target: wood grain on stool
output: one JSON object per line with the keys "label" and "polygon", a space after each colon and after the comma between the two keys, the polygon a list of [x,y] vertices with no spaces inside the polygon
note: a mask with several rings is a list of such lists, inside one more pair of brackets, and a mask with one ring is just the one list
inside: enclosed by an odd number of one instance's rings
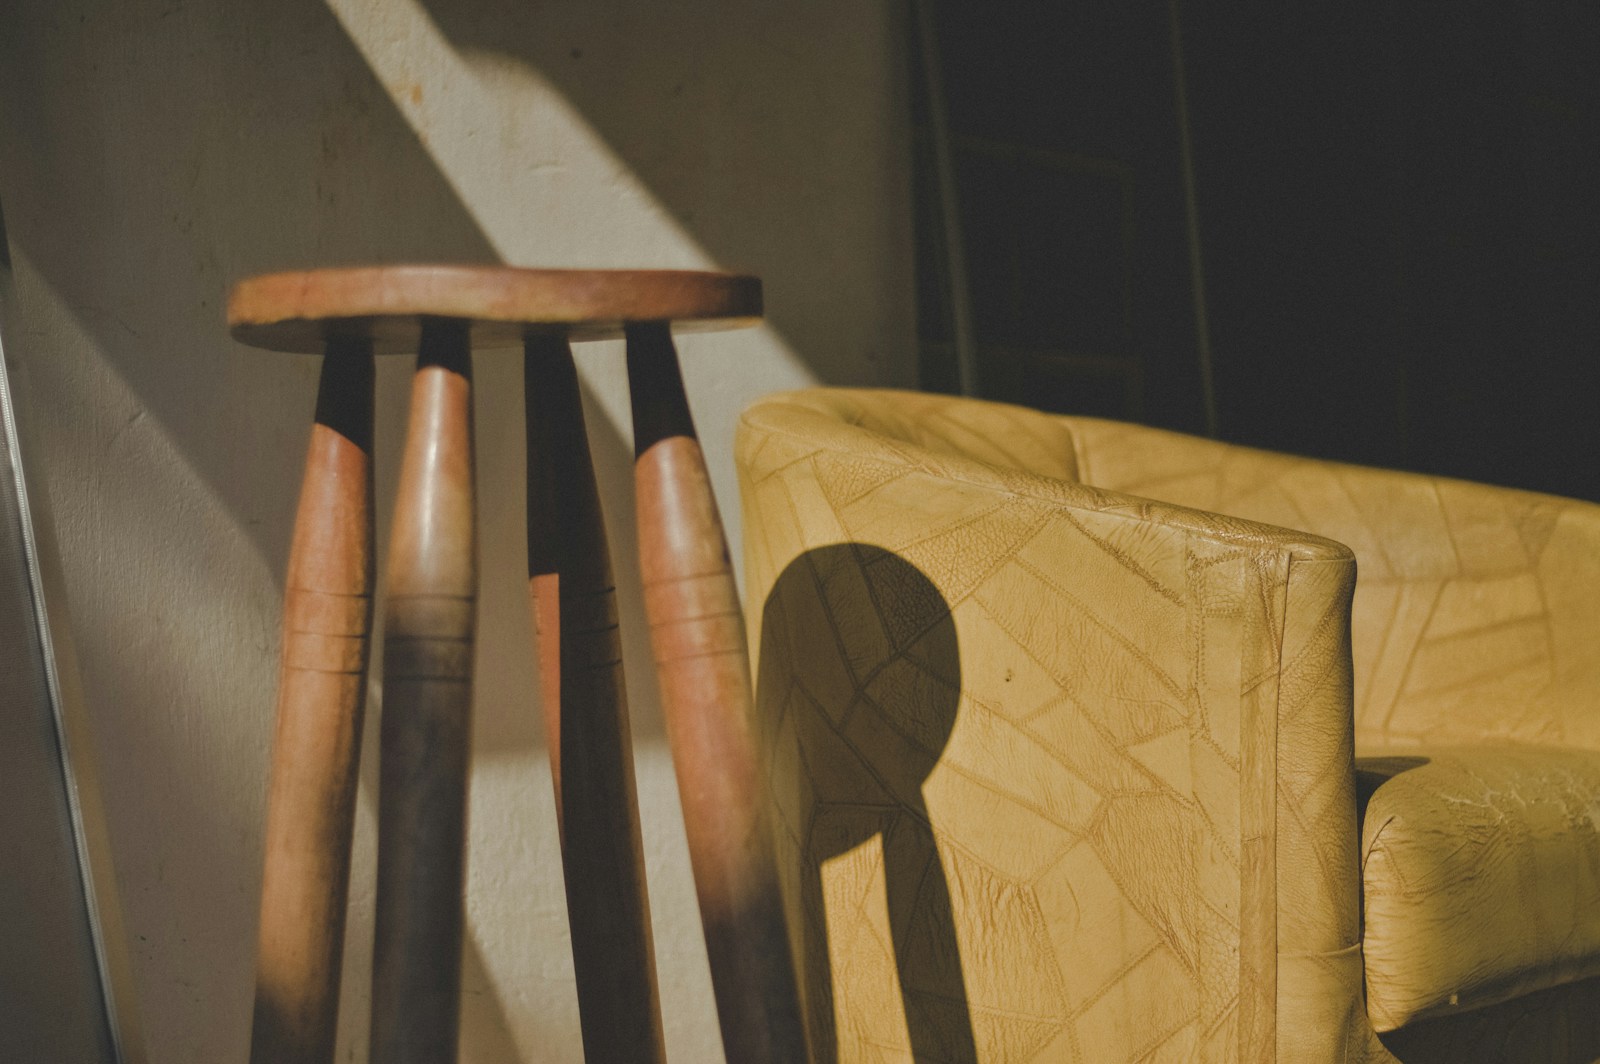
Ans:
{"label": "wood grain on stool", "polygon": [[333,1059],[338,1004],[353,813],[366,690],[373,567],[372,494],[373,358],[366,343],[333,344],[324,361],[286,580],[280,674],[261,901],[251,1059],[254,1064],[319,1064]]}
{"label": "wood grain on stool", "polygon": [[371,1057],[382,1064],[439,1064],[455,1060],[459,1003],[467,778],[477,577],[470,363],[465,322],[430,318],[423,325],[387,568],[377,883]]}
{"label": "wood grain on stool", "polygon": [[627,356],[635,436],[635,473],[641,567],[654,656],[681,799],[727,1060],[804,1064],[807,1056],[753,726],[751,687],[745,630],[723,531],[704,458],[694,430],[669,329],[664,322],[629,326]]}
{"label": "wood grain on stool", "polygon": [[525,357],[527,428],[529,574],[545,722],[555,787],[585,1058],[590,1061],[660,1064],[664,1057],[612,568],[588,444],[575,366],[566,340],[538,335],[528,340]]}

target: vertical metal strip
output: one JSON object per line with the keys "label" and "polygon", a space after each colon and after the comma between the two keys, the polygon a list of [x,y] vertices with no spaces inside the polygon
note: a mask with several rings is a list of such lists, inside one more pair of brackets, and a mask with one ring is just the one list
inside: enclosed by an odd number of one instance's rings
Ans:
{"label": "vertical metal strip", "polygon": [[3,341],[0,337],[0,426],[12,461],[16,499],[29,586],[65,786],[78,866],[113,1049],[120,1064],[144,1064],[145,1054],[109,840],[106,830],[93,750],[67,616],[64,580],[51,533],[38,534],[35,521],[49,521],[44,495],[36,505],[28,496],[28,466],[15,418]]}

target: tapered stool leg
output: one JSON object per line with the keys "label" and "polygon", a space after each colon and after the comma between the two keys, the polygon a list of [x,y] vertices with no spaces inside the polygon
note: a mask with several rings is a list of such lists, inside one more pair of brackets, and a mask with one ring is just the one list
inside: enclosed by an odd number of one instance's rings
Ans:
{"label": "tapered stool leg", "polygon": [[262,888],[251,1055],[253,1064],[319,1064],[333,1059],[344,930],[353,812],[365,696],[371,614],[373,360],[369,343],[331,346],[323,362],[316,412],[294,532],[285,591],[281,665]]}
{"label": "tapered stool leg", "polygon": [[467,775],[477,570],[474,503],[470,357],[466,323],[430,318],[423,326],[386,576],[387,586],[371,1056],[374,1064],[444,1064],[455,1060],[458,1022]]}
{"label": "tapered stool leg", "polygon": [[745,632],[724,535],[703,456],[694,430],[667,324],[629,325],[627,359],[636,445],[636,487],[642,578],[665,717],[674,759],[726,1055],[730,1062],[803,1064],[807,1057],[753,731],[751,687]]}
{"label": "tapered stool leg", "polygon": [[534,337],[526,344],[525,381],[528,427],[528,530],[529,570],[543,708],[555,786],[585,1059],[630,1064],[661,1064],[664,1056],[612,571],[571,350],[564,338]]}

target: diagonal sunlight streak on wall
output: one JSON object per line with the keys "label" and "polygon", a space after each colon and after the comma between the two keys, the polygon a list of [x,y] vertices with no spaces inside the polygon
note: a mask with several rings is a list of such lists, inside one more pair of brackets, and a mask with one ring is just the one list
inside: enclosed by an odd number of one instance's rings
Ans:
{"label": "diagonal sunlight streak on wall", "polygon": [[[542,74],[517,61],[491,53],[464,55],[456,50],[418,0],[326,0],[330,9],[500,257],[507,263],[544,266],[715,269],[720,268],[560,92]],[[765,390],[817,384],[815,376],[769,325],[753,332],[688,338],[683,347],[712,356],[734,350],[763,364]],[[601,372],[585,357],[579,367],[619,438],[632,440],[626,392],[615,372]],[[691,381],[691,394],[717,407],[717,396],[705,396]],[[686,375],[696,376],[692,359],[686,359]]]}

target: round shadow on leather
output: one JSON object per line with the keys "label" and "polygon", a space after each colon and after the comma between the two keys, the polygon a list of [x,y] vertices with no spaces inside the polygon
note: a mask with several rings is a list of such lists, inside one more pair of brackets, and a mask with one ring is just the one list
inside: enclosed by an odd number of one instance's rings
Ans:
{"label": "round shadow on leather", "polygon": [[[958,643],[949,605],[927,577],[905,559],[878,547],[849,543],[809,550],[784,569],[763,606],[756,709],[776,812],[777,853],[812,1053],[818,1064],[839,1060],[841,1031],[834,996],[836,982],[851,995],[845,1037],[866,1036],[862,1026],[893,1028],[885,1012],[899,1005],[915,1060],[975,1064],[977,1058],[948,885],[922,791],[954,728],[961,689]],[[898,1003],[887,981],[870,977],[891,959],[900,988]]]}

